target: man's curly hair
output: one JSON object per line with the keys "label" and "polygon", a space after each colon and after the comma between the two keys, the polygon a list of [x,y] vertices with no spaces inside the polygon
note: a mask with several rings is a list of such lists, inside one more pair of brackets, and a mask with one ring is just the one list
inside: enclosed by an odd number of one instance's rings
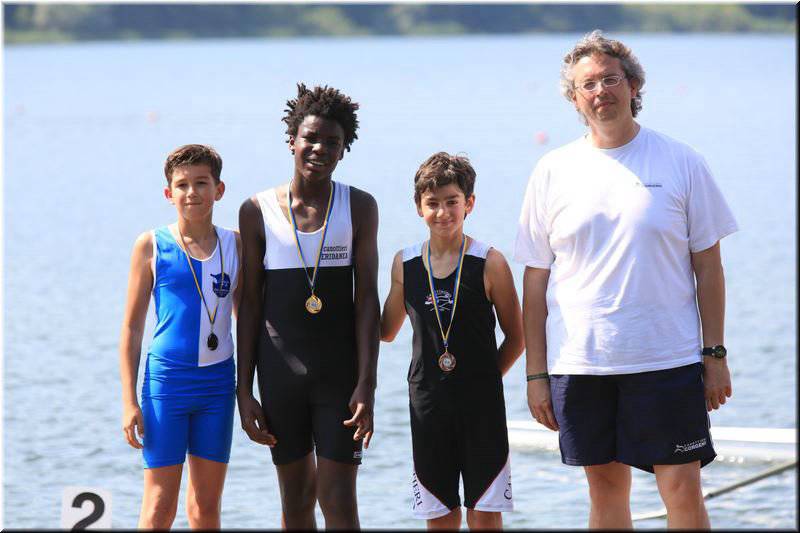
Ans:
{"label": "man's curly hair", "polygon": [[356,112],[359,108],[359,104],[353,101],[347,96],[336,89],[328,86],[316,86],[310,91],[304,83],[297,83],[298,92],[297,98],[287,101],[286,113],[282,121],[287,124],[286,133],[291,136],[296,136],[300,125],[306,116],[312,115],[336,121],[342,128],[344,132],[344,147],[349,151],[352,143],[357,137],[358,122]]}
{"label": "man's curly hair", "polygon": [[[565,55],[562,62],[560,83],[562,95],[571,102],[575,93],[574,77],[572,71],[575,65],[581,58],[595,54],[604,54],[619,59],[622,68],[625,76],[629,81],[636,81],[638,89],[637,94],[630,102],[632,116],[636,117],[642,106],[643,87],[645,83],[645,71],[630,48],[620,41],[606,38],[601,30],[597,29],[585,35],[576,44],[572,51]],[[586,119],[581,114],[585,124]]]}

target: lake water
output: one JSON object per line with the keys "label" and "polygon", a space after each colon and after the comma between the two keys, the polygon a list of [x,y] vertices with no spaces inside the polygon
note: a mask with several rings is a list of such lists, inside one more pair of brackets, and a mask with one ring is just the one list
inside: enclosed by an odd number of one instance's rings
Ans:
{"label": "lake water", "polygon": [[[142,489],[141,453],[129,447],[122,437],[117,345],[123,310],[131,245],[140,232],[175,220],[174,209],[162,198],[164,157],[173,147],[190,142],[213,144],[222,155],[227,192],[214,213],[217,224],[236,227],[239,204],[251,194],[288,180],[292,167],[280,116],[298,81],[336,86],[361,103],[359,138],[337,168],[336,179],[370,191],[379,203],[380,296],[386,298],[392,253],[427,234],[412,205],[412,176],[423,159],[438,150],[467,153],[478,172],[476,209],[466,222],[467,232],[510,257],[521,200],[530,171],[544,152],[579,137],[584,129],[572,107],[558,92],[559,61],[580,36],[562,34],[542,36],[431,38],[385,38],[113,43],[5,47],[4,54],[4,381],[4,525],[13,528],[58,528],[62,489],[69,484],[111,490],[114,528],[136,527]],[[641,123],[686,142],[705,155],[742,229],[721,244],[727,283],[726,341],[733,378],[734,397],[711,417],[713,426],[796,427],[796,64],[794,36],[616,35],[634,48],[647,73]],[[394,343],[381,345],[376,402],[376,433],[360,471],[358,491],[363,528],[422,528],[425,523],[411,518],[411,451],[405,376],[411,352],[408,321]],[[516,510],[504,516],[507,528],[585,528],[588,518],[588,492],[582,469],[563,465],[556,453],[511,451]],[[223,503],[224,528],[274,528],[280,525],[280,498],[268,450],[250,442],[237,425]],[[797,528],[796,469],[709,501],[711,525],[723,528]],[[714,463],[703,469],[704,488],[717,488],[767,467],[761,463]],[[504,379],[510,419],[528,419],[522,358]],[[661,507],[652,475],[634,472],[633,513]],[[182,500],[174,527],[187,527]],[[642,528],[664,527],[663,519],[637,523]],[[151,309],[144,343],[148,344],[154,323]],[[519,292],[523,267],[512,264]]]}

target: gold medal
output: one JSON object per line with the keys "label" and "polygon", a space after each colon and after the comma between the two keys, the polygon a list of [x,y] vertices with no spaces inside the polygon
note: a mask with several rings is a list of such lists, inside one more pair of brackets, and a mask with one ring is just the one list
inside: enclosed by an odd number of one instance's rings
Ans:
{"label": "gold medal", "polygon": [[322,302],[320,298],[313,294],[305,301],[305,307],[308,312],[312,314],[318,314],[322,309]]}
{"label": "gold medal", "polygon": [[445,372],[451,372],[455,368],[456,364],[456,359],[452,354],[446,351],[438,358],[438,364],[441,370]]}
{"label": "gold medal", "polygon": [[311,295],[305,302],[305,307],[308,312],[312,314],[316,314],[320,312],[323,306],[321,299],[314,294],[315,285],[323,248],[327,232],[333,198],[334,184],[331,180],[331,185],[323,226],[323,232],[320,241],[315,264],[312,276],[308,276],[308,269],[297,234],[297,225],[291,205],[292,201],[291,188],[291,182],[287,191],[288,199],[288,209],[292,224],[295,242],[299,257],[311,291]]}

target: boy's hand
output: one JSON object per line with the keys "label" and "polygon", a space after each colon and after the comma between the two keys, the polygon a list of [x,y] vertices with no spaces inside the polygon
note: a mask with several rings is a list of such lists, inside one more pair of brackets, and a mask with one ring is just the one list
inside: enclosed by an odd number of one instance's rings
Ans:
{"label": "boy's hand", "polygon": [[357,426],[352,440],[357,440],[364,439],[364,448],[368,448],[373,432],[374,388],[364,385],[357,385],[351,397],[349,404],[350,410],[353,414],[352,418],[343,422],[344,426]]}
{"label": "boy's hand", "polygon": [[541,424],[554,431],[558,431],[559,427],[552,408],[550,387],[548,380],[539,379],[527,382],[527,393],[529,409],[534,419]]}
{"label": "boy's hand", "polygon": [[125,406],[123,410],[123,431],[126,439],[132,448],[142,449],[143,445],[136,437],[137,429],[140,438],[144,438],[144,431],[143,416],[138,403],[134,403]]}
{"label": "boy's hand", "polygon": [[242,428],[247,434],[249,438],[257,443],[273,447],[277,444],[277,440],[275,436],[269,433],[263,411],[259,402],[250,394],[242,394],[237,396]]}

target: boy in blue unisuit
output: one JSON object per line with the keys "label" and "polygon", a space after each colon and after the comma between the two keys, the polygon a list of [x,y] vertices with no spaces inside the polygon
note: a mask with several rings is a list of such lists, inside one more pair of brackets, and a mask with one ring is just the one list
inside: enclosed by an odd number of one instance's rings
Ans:
{"label": "boy in blue unisuit", "polygon": [[[180,489],[182,466],[189,452],[189,482],[186,507],[189,525],[194,529],[220,528],[221,498],[231,447],[235,392],[234,346],[231,331],[231,316],[238,308],[239,294],[237,287],[240,259],[239,232],[215,226],[212,222],[213,204],[222,198],[226,187],[220,179],[222,160],[214,149],[203,145],[184,145],[169,154],[165,166],[167,184],[163,194],[175,207],[178,219],[175,223],[141,234],[134,243],[120,346],[124,434],[130,446],[144,450],[144,492],[138,528],[168,529],[174,521]],[[143,332],[151,294],[155,302],[157,323],[147,357],[141,392],[141,408],[137,401],[136,386]]]}

